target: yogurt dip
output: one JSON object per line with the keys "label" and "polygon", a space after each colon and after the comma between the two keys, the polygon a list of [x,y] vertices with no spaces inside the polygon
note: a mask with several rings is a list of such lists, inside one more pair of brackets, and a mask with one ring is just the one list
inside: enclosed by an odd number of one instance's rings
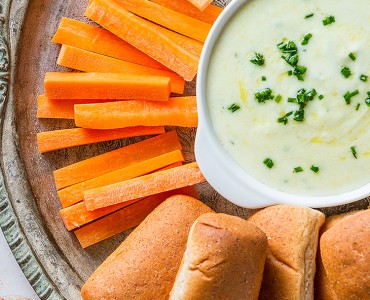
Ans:
{"label": "yogurt dip", "polygon": [[212,52],[207,73],[207,102],[214,129],[221,143],[236,163],[248,173],[263,183],[281,191],[295,194],[321,196],[334,195],[353,190],[370,182],[370,9],[368,0],[252,0],[244,4],[223,29]]}

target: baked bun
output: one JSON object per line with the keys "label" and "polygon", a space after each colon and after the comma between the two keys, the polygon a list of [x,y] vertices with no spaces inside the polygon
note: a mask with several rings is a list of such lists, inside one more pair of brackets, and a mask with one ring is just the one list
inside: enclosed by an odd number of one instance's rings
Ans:
{"label": "baked bun", "polygon": [[[326,274],[322,261],[320,251],[320,245],[319,245],[316,258],[316,263],[315,284],[315,300],[339,300],[333,289]],[[320,231],[320,238],[322,234],[341,221],[353,215],[359,211],[352,211],[344,214],[331,216],[328,218],[326,220]]]}
{"label": "baked bun", "polygon": [[192,224],[199,216],[212,210],[201,202],[188,196],[179,195],[170,197],[156,208],[126,239],[93,274],[84,285],[81,292],[83,299],[88,300],[121,299],[168,299],[172,287],[186,247],[187,238]]}
{"label": "baked bun", "polygon": [[259,299],[276,299],[280,300],[285,299],[313,299],[314,293],[315,258],[317,249],[319,230],[325,220],[324,214],[316,210],[304,207],[285,205],[275,205],[259,211],[250,217],[248,221],[254,224],[263,230],[267,236],[268,240],[268,250],[262,284]]}
{"label": "baked bun", "polygon": [[323,233],[320,240],[320,249],[322,262],[328,279],[335,294],[339,300],[361,299],[370,299],[370,209],[357,213],[342,220]]}
{"label": "baked bun", "polygon": [[199,217],[192,226],[189,235],[187,245],[177,277],[169,299],[175,300],[190,299],[194,300],[237,299],[257,299],[261,283],[267,247],[267,239],[265,234],[257,227],[238,217],[222,214],[208,213]]}

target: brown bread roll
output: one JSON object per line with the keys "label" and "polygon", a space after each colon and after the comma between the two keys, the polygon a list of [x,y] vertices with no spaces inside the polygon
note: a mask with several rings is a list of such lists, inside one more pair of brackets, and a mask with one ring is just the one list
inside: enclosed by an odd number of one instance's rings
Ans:
{"label": "brown bread roll", "polygon": [[188,196],[178,195],[169,198],[157,207],[126,239],[93,274],[84,285],[81,292],[83,299],[87,300],[122,299],[167,299],[172,287],[186,247],[186,243],[190,228],[195,220],[201,215],[213,211],[201,202]]}
{"label": "brown bread roll", "polygon": [[[315,300],[339,300],[333,289],[327,277],[327,275],[322,262],[320,251],[320,244],[317,253],[316,262],[315,285],[314,283],[315,289]],[[326,220],[320,231],[320,238],[322,234],[341,221],[353,215],[359,211],[353,211],[344,214],[331,216],[328,218]]]}
{"label": "brown bread roll", "polygon": [[359,212],[342,220],[333,226],[323,234],[320,240],[320,249],[322,261],[327,277],[335,294],[339,300],[364,299],[370,299],[370,209]]}
{"label": "brown bread roll", "polygon": [[268,250],[262,284],[259,299],[277,300],[292,299],[313,299],[314,289],[315,260],[318,242],[319,229],[323,224],[325,220],[324,214],[316,210],[304,207],[285,205],[275,205],[259,211],[250,217],[248,220],[260,228],[266,233],[268,240]]}
{"label": "brown bread roll", "polygon": [[267,239],[265,234],[257,227],[238,217],[222,214],[209,213],[201,216],[195,221],[190,231],[186,249],[170,298],[174,300],[183,300],[187,299],[198,300],[237,299],[257,299],[262,279],[263,271],[267,249]]}

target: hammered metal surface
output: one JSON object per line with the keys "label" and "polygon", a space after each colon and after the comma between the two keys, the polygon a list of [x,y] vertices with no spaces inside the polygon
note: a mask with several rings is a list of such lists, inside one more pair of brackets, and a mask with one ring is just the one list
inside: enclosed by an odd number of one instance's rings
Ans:
{"label": "hammered metal surface", "polygon": [[[89,22],[81,16],[88,1],[58,0],[33,0],[28,4],[28,0],[0,0],[0,101],[2,134],[0,192],[0,225],[13,252],[24,273],[41,299],[80,299],[79,291],[82,284],[95,269],[122,241],[129,233],[129,231],[84,250],[79,245],[74,235],[66,231],[59,216],[60,205],[53,182],[52,171],[69,164],[138,141],[143,138],[120,140],[57,151],[43,155],[38,154],[36,143],[36,133],[41,131],[73,127],[73,122],[62,120],[36,120],[36,104],[37,96],[43,93],[43,76],[46,71],[66,70],[55,65],[60,46],[51,44],[50,40],[55,31],[62,15]],[[203,201],[217,212],[223,212],[243,217],[247,217],[252,211],[235,206],[223,198],[206,183],[197,187]],[[184,148],[184,154],[187,161],[194,161],[194,154],[193,148],[196,129],[177,129]],[[368,207],[370,201],[369,199],[342,206],[322,210],[328,215]],[[195,95],[195,81],[186,85],[186,95]],[[231,1],[214,1],[222,7]]]}

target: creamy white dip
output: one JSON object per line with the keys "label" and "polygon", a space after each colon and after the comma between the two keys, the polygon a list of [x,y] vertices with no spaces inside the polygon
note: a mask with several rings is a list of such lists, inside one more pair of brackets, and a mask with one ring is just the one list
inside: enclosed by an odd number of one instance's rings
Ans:
{"label": "creamy white dip", "polygon": [[[236,163],[261,182],[282,191],[303,195],[333,195],[355,189],[370,182],[370,107],[364,102],[370,89],[370,1],[365,0],[250,0],[233,17],[221,33],[211,56],[207,80],[207,100],[214,129],[221,143]],[[294,41],[298,49],[299,65],[308,68],[301,82],[295,76],[288,76],[287,72],[294,68],[281,58],[282,54],[277,45],[283,41]],[[308,92],[315,88],[317,96],[304,107],[305,116],[302,122],[293,120],[294,112],[298,110],[300,104],[287,102],[288,97],[296,98],[297,92],[303,88]],[[271,99],[260,104],[255,98],[255,93],[265,88],[270,88],[274,96],[281,95],[283,99],[278,103]],[[261,67],[250,62],[256,53],[262,54],[266,62]],[[358,90],[358,94],[354,96],[346,103],[343,95]],[[307,45],[300,45],[306,33],[313,34]],[[286,125],[276,121],[292,111]],[[323,26],[323,20],[332,15],[336,22]],[[343,67],[348,67],[352,74],[346,79],[341,71]],[[275,165],[270,169],[263,163],[269,157]],[[366,82],[359,80],[362,74],[369,76]],[[240,106],[233,112],[229,107],[233,104]],[[303,172],[294,172],[296,167],[301,167]],[[355,61],[349,57],[350,52],[355,55]],[[324,95],[320,101],[318,95]],[[261,80],[265,75],[266,81]]]}

